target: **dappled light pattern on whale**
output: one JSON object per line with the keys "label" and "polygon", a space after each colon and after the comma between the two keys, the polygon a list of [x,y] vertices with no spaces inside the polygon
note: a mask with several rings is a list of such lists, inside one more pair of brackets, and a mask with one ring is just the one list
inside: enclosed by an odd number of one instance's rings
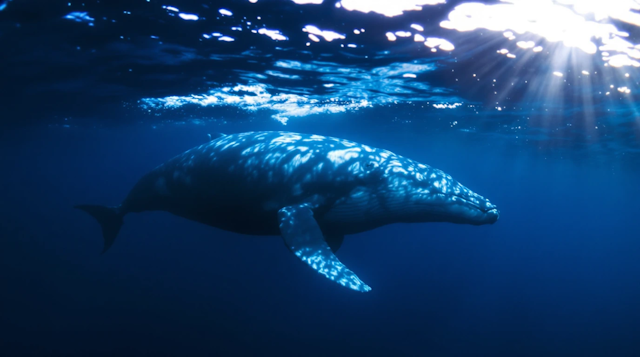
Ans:
{"label": "dappled light pattern on whale", "polygon": [[[353,222],[360,220],[365,221],[371,218],[384,222],[402,222],[451,221],[469,223],[476,222],[480,224],[497,217],[496,207],[483,197],[470,190],[442,171],[390,152],[376,149],[375,154],[368,157],[371,161],[367,164],[375,167],[380,173],[380,184],[371,186],[359,187],[350,195],[339,200],[328,214],[331,219],[336,219],[332,215],[347,217]],[[358,206],[367,207],[363,210],[356,210]],[[357,212],[360,216],[356,219],[353,214]]]}
{"label": "dappled light pattern on whale", "polygon": [[[374,154],[374,149],[345,140],[315,135],[308,135],[280,132],[264,132],[260,133],[247,133],[225,136],[187,152],[177,159],[173,169],[172,178],[181,180],[185,185],[189,183],[191,169],[202,165],[223,166],[230,175],[241,177],[256,185],[286,185],[286,189],[280,188],[269,204],[282,207],[290,203],[290,199],[302,196],[312,186],[321,193],[328,193],[336,185],[347,185],[341,190],[349,190],[359,184],[366,182],[382,159]],[[307,203],[320,204],[320,197],[312,196],[306,197]],[[372,160],[367,166],[361,163],[362,158]]]}
{"label": "dappled light pattern on whale", "polygon": [[286,246],[301,260],[327,278],[345,287],[364,292],[370,289],[334,255],[345,235],[359,233],[392,223],[409,222],[448,222],[477,225],[495,223],[499,216],[497,208],[486,199],[463,186],[444,172],[388,151],[342,139],[317,135],[286,132],[249,132],[231,135],[222,135],[207,143],[187,151],[152,170],[138,182],[120,206],[113,208],[83,205],[78,207],[114,226],[105,228],[105,250],[113,243],[124,215],[131,212],[163,210],[188,219],[237,233],[257,235],[281,235]]}
{"label": "dappled light pattern on whale", "polygon": [[[263,204],[264,208],[278,209],[292,204],[303,203],[314,209],[330,206],[330,209],[322,209],[329,217],[337,211],[363,212],[362,225],[375,215],[379,222],[398,219],[393,214],[401,215],[404,221],[425,221],[424,208],[429,206],[438,213],[430,218],[436,221],[440,219],[439,210],[452,209],[467,218],[477,219],[480,223],[495,207],[489,201],[469,190],[442,171],[387,151],[341,139],[322,136],[283,132],[251,132],[222,137],[189,151],[177,158],[175,164],[170,166],[173,171],[168,179],[177,180],[186,185],[190,184],[193,168],[205,166],[218,167],[233,177],[244,180],[255,187],[264,187],[274,191]],[[363,211],[360,206],[365,199],[368,203]],[[355,197],[350,192],[358,193]]]}
{"label": "dappled light pattern on whale", "polygon": [[309,207],[303,205],[294,207],[285,207],[279,211],[280,227],[283,236],[288,247],[296,256],[315,270],[327,278],[343,286],[348,287],[354,290],[365,292],[372,289],[359,279],[356,274],[350,270],[340,262],[324,239],[322,233],[314,220],[313,213]]}

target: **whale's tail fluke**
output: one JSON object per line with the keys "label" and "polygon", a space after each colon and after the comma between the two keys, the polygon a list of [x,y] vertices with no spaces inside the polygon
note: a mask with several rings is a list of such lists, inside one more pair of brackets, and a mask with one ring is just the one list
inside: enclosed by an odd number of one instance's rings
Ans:
{"label": "whale's tail fluke", "polygon": [[104,245],[102,253],[104,253],[112,246],[123,223],[123,215],[121,212],[120,207],[110,207],[95,205],[78,205],[74,207],[87,213],[97,220],[101,225],[104,241]]}

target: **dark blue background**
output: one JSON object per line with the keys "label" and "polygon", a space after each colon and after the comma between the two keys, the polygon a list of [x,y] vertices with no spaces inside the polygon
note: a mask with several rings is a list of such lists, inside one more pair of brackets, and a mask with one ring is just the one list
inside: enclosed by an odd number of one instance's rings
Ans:
{"label": "dark blue background", "polygon": [[[0,356],[325,356],[640,356],[640,123],[638,119],[638,69],[604,67],[600,55],[593,56],[526,34],[518,40],[536,40],[546,51],[514,60],[495,54],[507,41],[500,32],[478,31],[457,34],[438,25],[461,0],[394,17],[339,10],[328,0],[321,6],[298,6],[287,0],[260,0],[256,5],[244,0],[176,0],[166,4],[156,0],[63,0],[0,0],[6,7],[0,14]],[[363,295],[337,286],[305,266],[288,251],[279,237],[252,237],[228,233],[160,212],[129,215],[112,249],[103,256],[101,232],[96,221],[72,207],[77,204],[117,205],[141,176],[169,158],[206,141],[208,132],[236,133],[251,130],[287,130],[330,135],[384,148],[439,168],[498,205],[502,215],[495,225],[478,227],[447,224],[392,225],[347,238],[337,256],[374,290]],[[267,111],[246,111],[233,107],[186,107],[147,111],[140,108],[140,99],[207,93],[211,89],[255,83],[258,74],[271,95],[305,92],[326,102],[390,99],[387,104],[348,113],[291,118],[287,127],[275,121]],[[322,70],[286,70],[276,66],[277,61],[324,62],[342,70],[358,96],[336,98],[340,86],[328,88]],[[362,81],[364,77],[401,64],[429,64],[435,67],[406,82],[424,84],[428,90]],[[424,35],[446,38],[455,44],[456,51],[435,53],[410,39],[386,42],[385,31],[409,30],[411,22],[425,25]],[[348,36],[359,48],[342,48],[337,41],[306,45],[308,35],[301,30],[307,23],[348,35],[356,28],[367,28],[366,35]],[[291,38],[285,43],[249,32],[230,32],[245,16],[257,26],[278,29]],[[169,4],[200,15],[201,20],[187,23],[161,7]],[[235,36],[235,43],[204,41],[202,34],[217,31]],[[95,26],[62,18],[73,11],[89,12]],[[453,111],[432,109],[435,102],[465,102]],[[640,36],[635,26],[617,23],[635,44]],[[631,94],[601,95],[613,85],[630,87]],[[302,78],[294,81],[264,74],[274,69]],[[221,7],[234,11],[234,17],[219,17]],[[558,69],[566,74],[561,80],[550,73]],[[590,77],[580,76],[583,69],[594,71]],[[379,77],[386,84],[399,78]]]}
{"label": "dark blue background", "polygon": [[278,237],[252,237],[228,233],[163,213],[130,214],[112,250],[100,256],[102,241],[96,221],[71,207],[77,203],[118,204],[141,175],[170,157],[205,141],[207,132],[282,129],[282,125],[269,121],[208,126],[168,125],[154,130],[145,125],[114,129],[59,128],[16,130],[2,137],[0,163],[1,202],[0,215],[1,347],[4,355],[271,355],[544,356],[636,356],[640,354],[640,292],[639,191],[638,173],[614,163],[576,162],[554,155],[496,144],[494,140],[468,140],[462,135],[431,135],[399,126],[390,134],[389,127],[346,125],[346,116],[291,123],[286,130],[335,135],[386,148],[442,169],[498,205],[502,216],[495,225],[478,227],[447,224],[393,225],[359,235],[348,236],[338,256],[374,289],[365,295],[344,289],[322,278],[291,255]]}

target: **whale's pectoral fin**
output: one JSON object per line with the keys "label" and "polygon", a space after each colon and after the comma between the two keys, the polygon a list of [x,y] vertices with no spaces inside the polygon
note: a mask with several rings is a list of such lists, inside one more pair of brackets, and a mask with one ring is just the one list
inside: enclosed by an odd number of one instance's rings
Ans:
{"label": "whale's pectoral fin", "polygon": [[324,238],[331,250],[334,254],[338,251],[342,244],[344,239],[344,235],[326,235]]}
{"label": "whale's pectoral fin", "polygon": [[280,224],[280,230],[285,243],[292,252],[299,258],[321,274],[330,279],[342,285],[358,291],[366,292],[372,289],[359,279],[356,274],[351,271],[343,264],[338,260],[325,240],[319,227],[313,215],[313,211],[306,205],[292,206],[282,208],[278,213]]}

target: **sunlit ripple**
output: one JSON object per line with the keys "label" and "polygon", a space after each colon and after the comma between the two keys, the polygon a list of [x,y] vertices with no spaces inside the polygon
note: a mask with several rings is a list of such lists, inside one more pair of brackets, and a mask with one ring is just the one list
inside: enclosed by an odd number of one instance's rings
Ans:
{"label": "sunlit ripple", "polygon": [[285,41],[289,39],[278,30],[272,30],[265,28],[261,28],[258,30],[252,30],[252,32],[267,36],[276,41]]}
{"label": "sunlit ripple", "polygon": [[172,96],[161,98],[147,98],[141,100],[140,106],[145,109],[175,108],[190,104],[196,104],[202,106],[236,106],[242,109],[253,111],[263,109],[277,111],[272,117],[285,125],[291,117],[300,117],[315,114],[339,113],[360,108],[371,106],[370,102],[366,100],[344,102],[336,102],[329,100],[322,102],[317,97],[283,93],[271,94],[272,87],[264,84],[238,85],[234,87],[223,87],[209,90],[206,94],[185,96]]}
{"label": "sunlit ripple", "polygon": [[322,4],[323,2],[323,0],[292,0],[294,3],[303,5],[306,4]]}
{"label": "sunlit ripple", "polygon": [[179,15],[178,15],[181,19],[189,21],[195,21],[199,20],[199,16],[198,16],[194,14],[183,13],[179,13]]}
{"label": "sunlit ripple", "polygon": [[398,0],[388,1],[366,0],[343,0],[336,4],[339,6],[350,11],[357,11],[366,13],[373,12],[381,14],[389,17],[393,17],[401,15],[406,11],[417,11],[422,10],[422,6],[427,5],[434,5],[447,3],[445,0]]}
{"label": "sunlit ripple", "polygon": [[336,39],[345,39],[345,36],[332,31],[326,30],[321,30],[315,26],[311,25],[308,25],[303,28],[303,31],[309,33],[309,37],[316,42],[320,41],[317,36],[323,37],[326,41],[330,42]]}
{"label": "sunlit ripple", "polygon": [[[295,91],[295,87],[280,88],[262,83],[254,83],[258,80],[263,81],[267,77],[253,73],[246,79],[254,84],[241,84],[230,87],[225,86],[211,89],[205,93],[185,96],[170,96],[162,98],[146,98],[139,103],[143,109],[177,108],[186,105],[198,105],[207,107],[222,106],[235,106],[245,110],[254,111],[263,109],[275,111],[273,118],[285,124],[290,118],[318,114],[340,113],[373,106],[404,102],[430,102],[443,103],[460,102],[460,99],[450,94],[451,90],[433,87],[421,81],[408,81],[407,78],[415,78],[422,73],[435,70],[435,65],[427,61],[416,61],[409,63],[396,63],[371,69],[347,68],[339,64],[327,62],[316,62],[306,63],[288,60],[279,60],[273,66],[288,71],[267,70],[264,74],[290,80],[299,80],[315,74],[317,80],[323,81],[327,92],[311,94],[308,89]],[[442,108],[456,108],[458,104],[452,106],[446,105]]]}
{"label": "sunlit ripple", "polygon": [[93,25],[94,18],[90,17],[87,12],[72,12],[63,17],[65,18],[63,19],[72,20],[78,22],[86,22],[90,24],[91,25]]}
{"label": "sunlit ripple", "polygon": [[[433,107],[437,109],[454,109],[460,106],[462,106],[462,103],[445,104],[441,104],[437,103],[432,105],[434,106]],[[456,123],[457,125],[457,122]]]}

